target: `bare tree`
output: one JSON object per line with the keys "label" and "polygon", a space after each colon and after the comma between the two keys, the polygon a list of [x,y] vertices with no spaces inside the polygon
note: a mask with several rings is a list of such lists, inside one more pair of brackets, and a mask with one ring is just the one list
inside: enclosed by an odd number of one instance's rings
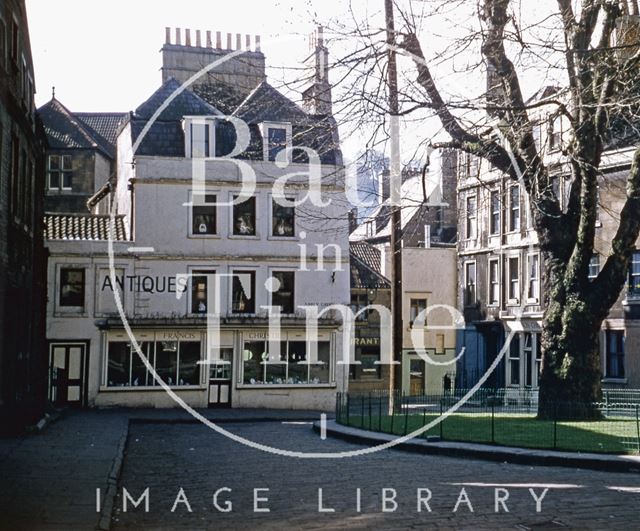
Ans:
{"label": "bare tree", "polygon": [[[510,178],[522,182],[532,204],[533,220],[544,262],[543,279],[547,303],[543,323],[542,343],[544,354],[540,387],[539,416],[548,416],[555,402],[592,403],[600,398],[600,362],[597,339],[602,324],[625,284],[631,254],[640,231],[640,148],[635,151],[626,182],[626,195],[609,255],[595,281],[588,279],[589,262],[593,254],[597,217],[597,189],[602,159],[615,122],[634,123],[640,92],[637,76],[640,59],[638,9],[637,0],[543,0],[537,7],[536,20],[527,20],[525,4],[512,0],[479,0],[473,10],[473,24],[467,19],[469,3],[440,0],[397,2],[399,45],[411,62],[401,86],[402,113],[422,112],[418,119],[424,120],[426,111],[436,116],[450,140],[443,144],[482,158]],[[537,66],[552,72],[567,87],[556,100],[548,101],[569,125],[564,150],[567,171],[572,183],[567,205],[563,208],[551,185],[554,171],[536,142],[532,114],[536,103],[527,103],[521,82],[526,69]],[[384,116],[384,33],[360,20],[355,36],[363,43],[341,61],[351,73],[349,93],[335,102],[346,110],[345,116],[377,112]],[[447,94],[433,75],[458,66],[463,54],[469,68],[489,71],[494,89],[489,97]],[[461,26],[468,25],[469,31],[458,39],[458,45],[439,54],[428,48],[429,59],[423,49],[434,15],[456,17],[455,9],[459,9]],[[594,414],[588,407],[581,414]],[[339,27],[349,36],[344,24]]]}

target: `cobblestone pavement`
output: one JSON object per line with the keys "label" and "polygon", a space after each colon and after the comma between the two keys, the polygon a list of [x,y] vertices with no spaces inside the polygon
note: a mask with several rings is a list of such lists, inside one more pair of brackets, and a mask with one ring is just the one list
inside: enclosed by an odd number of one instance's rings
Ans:
{"label": "cobblestone pavement", "polygon": [[[0,439],[0,530],[93,530],[101,517],[96,511],[96,489],[100,488],[103,495],[107,491],[108,479],[119,453],[119,444],[125,435],[130,418],[177,423],[194,420],[185,412],[177,409],[152,410],[129,409],[68,411],[62,418],[40,433],[23,437]],[[223,420],[231,418],[244,420],[274,418],[282,419],[319,418],[319,413],[298,411],[235,410],[204,410],[204,415]],[[162,427],[170,433],[180,433],[184,424],[169,424]]]}
{"label": "cobblestone pavement", "polygon": [[[373,528],[396,529],[418,528],[441,529],[639,529],[640,475],[607,473],[565,468],[523,466],[445,457],[418,455],[392,450],[361,457],[335,460],[299,459],[274,455],[241,445],[200,425],[171,425],[159,424],[133,424],[130,429],[112,525],[117,529],[151,528],[156,529],[298,529]],[[321,440],[308,424],[265,422],[223,425],[226,429],[261,443],[298,451],[341,451],[362,448],[357,445],[333,439]],[[122,511],[124,488],[135,501],[149,487],[149,513],[144,512],[144,502],[134,509],[129,501],[127,513]],[[381,512],[384,488],[396,490],[396,512]],[[420,487],[431,489],[430,513],[423,504],[422,512],[417,512],[417,491]],[[495,512],[495,488],[506,488],[498,493],[499,497],[510,494],[505,504],[510,512]],[[254,489],[260,489],[256,496],[268,498],[257,506],[271,508],[269,512],[254,512]],[[233,504],[229,513],[214,508],[213,493],[225,487],[231,490],[218,492],[218,505],[224,510],[227,500]],[[336,510],[332,513],[318,513],[318,488],[323,488],[323,505]],[[542,500],[539,514],[529,488],[540,498],[546,485],[551,488]],[[463,487],[469,502],[461,501],[457,511],[453,512]],[[172,508],[182,487],[184,496],[172,513]],[[361,512],[357,511],[357,488],[361,488]],[[193,512],[187,511],[185,496]]]}

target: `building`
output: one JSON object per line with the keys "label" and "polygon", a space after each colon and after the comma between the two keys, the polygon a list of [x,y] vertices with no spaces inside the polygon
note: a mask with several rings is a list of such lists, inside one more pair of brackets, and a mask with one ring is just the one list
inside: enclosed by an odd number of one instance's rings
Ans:
{"label": "building", "polygon": [[67,109],[55,96],[38,110],[47,136],[48,146],[46,157],[46,168],[47,174],[45,198],[45,211],[53,213],[86,213],[90,210],[104,214],[109,213],[110,199],[99,202],[100,212],[95,211],[97,203],[93,197],[99,190],[101,194],[107,193],[115,183],[116,157],[116,136],[120,125],[126,117],[126,113],[74,113]]}
{"label": "building", "polygon": [[[193,44],[189,30],[182,45],[180,32],[173,43],[169,34],[163,49],[163,85],[125,119],[116,140],[117,176],[112,207],[113,227],[108,216],[50,214],[47,219],[48,247],[50,251],[48,321],[52,373],[51,398],[55,401],[94,406],[176,406],[175,399],[161,388],[150,367],[179,399],[194,407],[219,406],[333,409],[337,391],[346,389],[348,366],[337,364],[342,351],[341,314],[330,305],[349,305],[348,219],[344,196],[342,161],[334,118],[325,114],[310,114],[269,85],[264,74],[264,57],[255,38],[253,49],[233,58],[230,39],[226,49],[219,38],[202,40],[198,31]],[[322,207],[302,201],[309,190],[309,170],[321,172],[322,198],[332,203]],[[179,80],[191,77],[214,60],[229,56],[231,62],[183,91]],[[318,318],[317,339],[311,340],[306,331],[306,306],[328,310]],[[280,308],[280,336],[274,331],[267,306]],[[228,156],[238,145],[238,123],[246,123],[247,145]],[[243,175],[255,174],[255,188],[243,196]],[[114,271],[110,275],[108,234],[112,228]],[[313,167],[305,147],[315,150],[321,163]],[[281,181],[286,201],[278,199],[274,182]],[[114,291],[120,294],[126,325],[117,307]],[[212,333],[216,314],[219,319],[219,342]],[[125,328],[130,327],[135,344]]]}
{"label": "building", "polygon": [[[468,388],[475,384],[493,362],[501,349],[507,334],[515,332],[509,351],[485,383],[487,387],[506,388],[506,397],[521,403],[536,404],[542,357],[540,336],[545,305],[542,277],[543,265],[536,233],[532,226],[531,208],[525,189],[472,155],[461,154],[459,158],[458,207],[461,213],[459,222],[458,263],[459,274],[458,303],[466,322],[465,329],[459,332],[458,344],[467,350],[457,366],[457,386]],[[640,345],[638,279],[640,268],[640,250],[633,253],[628,284],[604,321],[599,338],[603,389],[640,388],[640,359],[635,354]],[[595,279],[609,252],[625,196],[626,179],[639,141],[635,121],[614,116],[599,171],[598,200],[599,209],[594,243],[595,251],[589,267],[589,276]],[[553,174],[552,187],[562,209],[566,210],[571,184],[569,161],[563,150],[569,128],[564,118],[556,113],[554,101],[567,97],[560,87],[542,87],[527,103],[532,105],[531,115],[538,151]],[[489,72],[488,88],[492,89]]]}
{"label": "building", "polygon": [[[455,245],[456,233],[456,153],[450,150],[434,152],[427,174],[406,168],[402,174],[401,199],[401,230],[402,250],[403,350],[394,377],[396,389],[407,395],[438,394],[452,387],[456,369],[456,335],[452,328],[454,316],[441,306],[456,309],[456,258]],[[380,255],[380,273],[388,278],[391,270],[389,180],[388,175],[381,179],[380,197],[383,201],[350,235],[352,251],[360,246],[375,249]],[[420,314],[427,318],[425,324],[415,321]],[[421,341],[425,351],[418,354]]]}
{"label": "building", "polygon": [[352,242],[350,247],[351,304],[355,317],[354,360],[359,363],[350,366],[349,391],[366,392],[388,390],[390,365],[380,363],[384,360],[381,350],[381,314],[368,306],[381,306],[391,311],[391,286],[388,279],[381,274],[382,266],[382,258],[380,250],[367,242]]}
{"label": "building", "polygon": [[0,4],[0,324],[0,431],[13,431],[38,420],[44,412],[46,392],[46,364],[44,338],[44,314],[46,257],[42,235],[44,175],[43,156],[46,142],[34,106],[34,75],[25,5],[25,1],[9,0]]}

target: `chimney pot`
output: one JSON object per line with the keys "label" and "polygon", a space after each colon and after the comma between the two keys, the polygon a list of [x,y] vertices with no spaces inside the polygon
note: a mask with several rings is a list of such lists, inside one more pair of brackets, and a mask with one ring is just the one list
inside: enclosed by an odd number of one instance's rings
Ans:
{"label": "chimney pot", "polygon": [[212,48],[212,38],[211,31],[208,30],[206,33],[206,47],[211,48]]}
{"label": "chimney pot", "polygon": [[165,44],[171,44],[171,29],[170,27],[166,27],[165,30]]}
{"label": "chimney pot", "polygon": [[200,30],[196,30],[196,47],[200,47],[202,46],[201,41],[201,32]]}
{"label": "chimney pot", "polygon": [[236,36],[236,50],[241,50],[242,48],[242,41],[241,37],[242,37],[240,33],[237,33]]}
{"label": "chimney pot", "polygon": [[191,40],[190,29],[186,28],[188,29],[185,29],[185,45],[187,46],[191,46]]}
{"label": "chimney pot", "polygon": [[245,47],[247,51],[250,51],[251,49],[251,38],[249,34],[246,34],[245,39]]}
{"label": "chimney pot", "polygon": [[216,33],[216,49],[222,49],[222,40],[221,33],[222,32],[218,31]]}
{"label": "chimney pot", "polygon": [[175,44],[177,45],[181,45],[181,29],[179,28],[175,28]]}
{"label": "chimney pot", "polygon": [[256,52],[260,52],[261,50],[260,35],[255,35],[255,50]]}
{"label": "chimney pot", "polygon": [[230,50],[232,49],[232,35],[231,33],[227,33],[227,49]]}

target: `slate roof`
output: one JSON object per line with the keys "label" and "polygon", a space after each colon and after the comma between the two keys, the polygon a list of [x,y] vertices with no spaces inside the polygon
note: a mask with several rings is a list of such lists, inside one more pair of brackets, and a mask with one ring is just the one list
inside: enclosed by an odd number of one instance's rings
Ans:
{"label": "slate roof", "polygon": [[274,88],[268,82],[263,81],[253,90],[233,113],[237,117],[248,123],[256,123],[268,121],[285,121],[294,123],[306,119],[308,116],[301,108]]}
{"label": "slate roof", "polygon": [[[379,273],[380,260],[380,252],[374,247],[368,244],[363,244],[359,243],[350,245],[350,263],[351,289],[390,289],[391,285],[388,279]],[[370,248],[365,250],[365,245]]]}
{"label": "slate roof", "polygon": [[115,139],[118,125],[126,115],[121,113],[73,113],[58,100],[53,98],[38,110],[49,144],[52,149],[96,149],[102,152],[110,158],[116,158]]}
{"label": "slate roof", "polygon": [[105,139],[106,141],[115,146],[119,127],[126,118],[128,113],[96,112],[75,112],[75,116],[79,118],[85,125],[92,129]]}
{"label": "slate roof", "polygon": [[[109,215],[54,214],[47,214],[45,217],[45,239],[49,240],[98,241],[105,241],[109,239],[110,219]],[[116,241],[127,241],[127,234],[124,215],[115,216],[114,231],[113,239]]]}
{"label": "slate roof", "polygon": [[381,271],[381,253],[379,249],[369,243],[362,241],[350,243],[350,252],[365,264],[380,274]]}
{"label": "slate roof", "polygon": [[221,115],[222,113],[216,108],[205,101],[190,90],[185,88],[176,95],[176,91],[180,89],[181,83],[171,77],[143,103],[135,110],[134,114],[136,118],[148,120],[172,95],[174,97],[156,119],[162,121],[181,120],[185,116],[202,116]]}
{"label": "slate roof", "polygon": [[[230,86],[218,81],[207,85],[201,85],[194,88],[184,88],[159,115],[151,126],[135,154],[142,155],[176,157],[184,157],[184,133],[182,129],[183,116],[219,116],[225,114],[240,118],[249,125],[250,141],[248,148],[237,158],[263,160],[262,135],[259,125],[263,122],[287,122],[292,123],[293,145],[308,147],[317,151],[323,164],[342,164],[342,159],[337,136],[337,126],[333,117],[309,115],[296,104],[265,81],[261,83],[247,96],[243,98]],[[164,83],[151,97],[137,108],[131,118],[132,142],[135,143],[146,124],[163,103],[182,86],[178,81],[172,78]],[[235,145],[235,131],[230,123],[221,120],[216,127],[216,155],[221,156],[231,152]],[[292,157],[294,162],[307,163],[307,154],[297,149]]]}

